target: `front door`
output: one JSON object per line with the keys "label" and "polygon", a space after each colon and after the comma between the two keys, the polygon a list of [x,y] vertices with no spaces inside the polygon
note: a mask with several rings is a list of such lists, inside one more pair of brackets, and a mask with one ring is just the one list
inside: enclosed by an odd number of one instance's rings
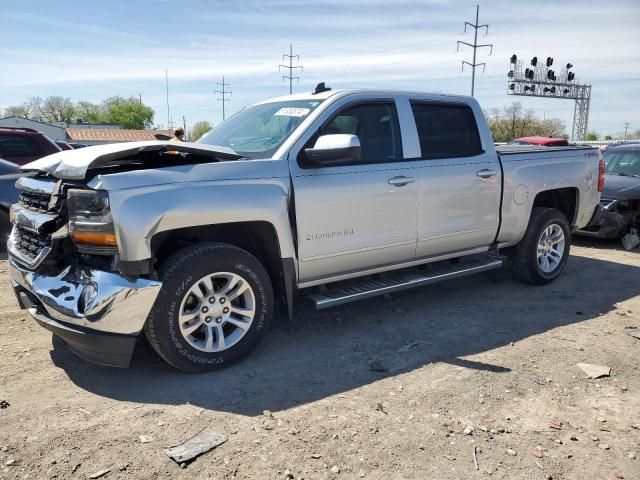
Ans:
{"label": "front door", "polygon": [[329,118],[308,143],[309,148],[321,134],[350,134],[358,136],[361,146],[361,160],[349,164],[323,167],[305,168],[303,162],[292,170],[299,252],[299,280],[303,283],[343,274],[350,274],[370,268],[414,259],[415,254],[418,183],[415,162],[404,162],[401,137],[394,100],[350,103],[343,106]]}

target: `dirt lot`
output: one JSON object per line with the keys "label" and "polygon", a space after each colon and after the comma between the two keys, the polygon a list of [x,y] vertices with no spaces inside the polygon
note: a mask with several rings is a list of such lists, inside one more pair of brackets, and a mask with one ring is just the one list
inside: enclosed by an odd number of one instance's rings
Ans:
{"label": "dirt lot", "polygon": [[[302,304],[293,323],[282,322],[247,361],[221,372],[204,375],[183,375],[162,364],[144,342],[140,343],[130,370],[109,369],[85,363],[17,308],[8,284],[6,259],[0,262],[0,398],[11,404],[0,411],[0,478],[88,478],[99,470],[110,469],[102,478],[323,479],[463,479],[486,478],[527,479],[640,479],[640,341],[624,333],[624,326],[640,325],[640,252],[625,252],[613,244],[583,243],[574,250],[564,277],[551,286],[534,288],[518,284],[505,272],[495,272],[319,313]],[[162,449],[184,441],[207,425],[229,436],[229,441],[182,468],[167,457]],[[579,361],[611,366],[611,377],[590,381],[576,366]],[[371,371],[370,361],[377,360],[389,371]],[[479,469],[474,464],[474,446]]]}

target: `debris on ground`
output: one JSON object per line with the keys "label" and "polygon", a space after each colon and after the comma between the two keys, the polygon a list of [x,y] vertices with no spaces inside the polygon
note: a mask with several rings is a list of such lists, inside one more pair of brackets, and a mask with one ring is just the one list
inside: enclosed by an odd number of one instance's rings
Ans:
{"label": "debris on ground", "polygon": [[380,361],[376,359],[369,362],[369,369],[374,372],[386,372],[388,371],[388,367],[386,366]]}
{"label": "debris on ground", "polygon": [[110,471],[110,469],[103,469],[90,475],[89,478],[93,480],[93,479],[97,479],[109,473]]}
{"label": "debris on ground", "polygon": [[597,445],[599,446],[598,447],[603,450],[610,450],[610,445],[605,443],[601,443]]}
{"label": "debris on ground", "polygon": [[589,378],[594,379],[610,376],[611,367],[599,365],[594,364],[582,363],[578,363],[577,365]]}
{"label": "debris on ground", "polygon": [[625,477],[623,473],[619,471],[616,471],[612,473],[613,478],[620,479],[624,479]]}
{"label": "debris on ground", "polygon": [[557,430],[561,430],[562,428],[562,422],[561,422],[558,420],[554,420],[550,422],[549,427]]}
{"label": "debris on ground", "polygon": [[339,467],[334,465],[334,466],[331,467],[330,471],[335,474],[339,474],[341,470],[340,469]]}
{"label": "debris on ground", "polygon": [[382,403],[378,401],[374,409],[381,412],[382,413],[386,415],[387,414],[388,414],[384,409],[384,407]]}
{"label": "debris on ground", "polygon": [[626,327],[624,331],[625,331],[625,333],[636,338],[640,339],[640,327]]}
{"label": "debris on ground", "polygon": [[479,467],[477,459],[477,446],[474,445],[473,450],[473,455],[474,465],[476,470],[479,470]]}
{"label": "debris on ground", "polygon": [[140,442],[143,443],[149,443],[153,441],[154,440],[152,436],[148,435],[140,435],[139,438]]}
{"label": "debris on ground", "polygon": [[506,452],[508,455],[515,456],[517,455],[517,452],[515,450],[511,449],[507,449]]}
{"label": "debris on ground", "polygon": [[209,426],[205,428],[182,444],[164,450],[167,455],[179,464],[190,460],[218,446],[227,441],[226,435],[215,432]]}
{"label": "debris on ground", "polygon": [[11,405],[5,400],[0,400],[0,409],[5,409],[9,407]]}
{"label": "debris on ground", "polygon": [[537,458],[543,458],[543,452],[537,449],[533,449],[529,450],[529,452],[531,455]]}
{"label": "debris on ground", "polygon": [[463,432],[465,436],[466,435],[471,435],[474,431],[474,427],[470,425],[466,427]]}
{"label": "debris on ground", "polygon": [[628,251],[632,250],[640,245],[640,237],[636,228],[631,228],[629,232],[625,234],[622,238],[622,242],[624,249]]}

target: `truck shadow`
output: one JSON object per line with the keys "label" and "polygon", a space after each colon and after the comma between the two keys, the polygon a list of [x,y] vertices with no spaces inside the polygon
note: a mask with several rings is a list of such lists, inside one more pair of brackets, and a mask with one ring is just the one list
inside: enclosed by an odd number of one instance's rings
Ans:
{"label": "truck shadow", "polygon": [[[383,378],[418,369],[430,363],[443,362],[499,374],[510,371],[504,366],[486,364],[466,357],[504,346],[553,329],[590,319],[614,309],[616,303],[640,295],[639,267],[577,256],[572,256],[563,277],[550,286],[532,287],[513,281],[507,271],[498,271],[431,286],[319,312],[305,305],[299,306],[293,322],[281,322],[250,357],[236,365],[211,374],[189,375],[173,370],[162,362],[145,342],[139,343],[130,369],[123,370],[92,365],[75,357],[61,340],[55,338],[51,357],[76,385],[95,394],[116,400],[161,404],[192,404],[208,409],[254,416],[265,410],[278,411],[302,405],[373,383]],[[378,361],[377,371],[372,371],[370,363]]]}

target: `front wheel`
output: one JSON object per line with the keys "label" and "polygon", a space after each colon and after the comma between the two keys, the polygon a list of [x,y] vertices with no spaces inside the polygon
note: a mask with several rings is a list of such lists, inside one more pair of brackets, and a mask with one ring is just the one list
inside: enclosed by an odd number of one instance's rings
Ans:
{"label": "front wheel", "polygon": [[535,207],[532,211],[530,221],[524,236],[520,242],[511,253],[510,263],[512,272],[516,278],[526,283],[537,285],[547,284],[555,280],[562,272],[565,266],[570,252],[571,238],[568,221],[563,213],[556,209],[543,207]]}
{"label": "front wheel", "polygon": [[254,348],[268,329],[273,313],[274,300],[270,279],[265,269],[257,259],[247,252],[231,245],[220,243],[205,243],[188,247],[178,252],[165,261],[161,269],[162,287],[145,327],[145,333],[155,351],[168,363],[178,369],[189,372],[202,372],[224,367],[242,359]]}

